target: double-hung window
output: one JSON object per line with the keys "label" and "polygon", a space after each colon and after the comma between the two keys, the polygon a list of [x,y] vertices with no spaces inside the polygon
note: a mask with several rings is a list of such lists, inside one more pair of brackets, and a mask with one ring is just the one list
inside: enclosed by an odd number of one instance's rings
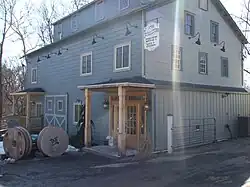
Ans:
{"label": "double-hung window", "polygon": [[229,69],[228,58],[224,57],[221,57],[221,76],[224,77],[228,77],[229,75]]}
{"label": "double-hung window", "polygon": [[185,34],[192,36],[194,36],[195,32],[195,18],[194,14],[188,13],[190,12],[185,12]]}
{"label": "double-hung window", "polygon": [[210,39],[212,43],[219,43],[219,24],[213,21],[210,21]]}
{"label": "double-hung window", "polygon": [[199,8],[206,11],[208,10],[208,0],[199,0]]}
{"label": "double-hung window", "polygon": [[95,17],[96,21],[100,21],[100,20],[104,19],[104,0],[100,0],[96,2],[95,7]]}
{"label": "double-hung window", "polygon": [[127,43],[126,43],[115,46],[114,51],[114,67],[115,71],[124,70],[129,70],[131,66],[131,43],[129,42]]}
{"label": "double-hung window", "polygon": [[204,52],[199,52],[198,57],[199,55],[199,72],[200,74],[204,74],[204,75],[208,74],[208,54]]}
{"label": "double-hung window", "polygon": [[182,70],[182,47],[176,46],[177,45],[172,45],[171,49],[172,59],[172,69],[175,70]]}
{"label": "double-hung window", "polygon": [[80,75],[83,76],[91,75],[92,73],[92,52],[88,53],[85,53],[81,55],[80,66]]}

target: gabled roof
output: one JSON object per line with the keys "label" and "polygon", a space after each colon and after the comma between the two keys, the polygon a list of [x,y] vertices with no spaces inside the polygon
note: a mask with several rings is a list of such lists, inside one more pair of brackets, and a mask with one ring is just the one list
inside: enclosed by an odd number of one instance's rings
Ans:
{"label": "gabled roof", "polygon": [[[160,6],[164,3],[172,1],[176,1],[174,0],[156,0],[155,2],[149,3],[147,4],[132,10],[124,14],[119,15],[115,17],[102,22],[96,24],[90,27],[75,33],[64,38],[51,44],[49,44],[43,47],[31,52],[28,54],[27,55],[40,51],[42,49],[44,49],[50,47],[54,45],[62,42],[69,39],[74,36],[84,33],[88,32],[89,30],[101,25],[106,24],[106,23],[114,20],[120,17],[126,16],[142,10],[145,10],[151,7],[156,6]],[[235,35],[239,40],[243,44],[248,44],[248,42],[246,38],[235,22],[226,9],[220,0],[211,0],[211,1],[214,5],[220,14],[224,19],[225,21],[229,26],[235,34]],[[83,6],[83,7],[78,10],[59,20],[54,23],[55,24],[69,17],[74,14],[74,13],[79,12],[93,4],[99,0],[93,0],[93,1]]]}
{"label": "gabled roof", "polygon": [[230,27],[233,31],[238,39],[244,44],[248,44],[248,42],[246,38],[233,19],[224,6],[221,2],[220,0],[211,0],[211,1],[217,9],[218,11],[221,15],[225,21]]}

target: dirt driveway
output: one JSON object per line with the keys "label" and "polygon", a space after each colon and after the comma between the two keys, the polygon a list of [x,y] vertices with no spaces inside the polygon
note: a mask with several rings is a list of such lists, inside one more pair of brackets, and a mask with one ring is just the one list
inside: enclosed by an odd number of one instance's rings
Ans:
{"label": "dirt driveway", "polygon": [[250,176],[250,138],[224,142],[187,150],[183,152],[177,152],[172,155],[162,154],[143,162],[139,162],[126,160],[122,163],[116,164],[117,161],[94,155],[87,153],[76,153],[52,159],[50,158],[39,161],[22,161],[15,164],[8,164],[5,168],[6,175],[0,178],[0,186],[13,187],[17,186],[34,187],[52,187],[57,186],[64,187],[80,187],[84,186],[99,187],[126,187],[130,186],[145,187],[211,187],[219,187],[223,186],[230,187],[240,187]]}

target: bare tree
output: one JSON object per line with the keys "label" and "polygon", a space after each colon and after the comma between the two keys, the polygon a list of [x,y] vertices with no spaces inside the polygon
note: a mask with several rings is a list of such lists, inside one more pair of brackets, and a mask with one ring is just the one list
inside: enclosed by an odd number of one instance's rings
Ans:
{"label": "bare tree", "polygon": [[[0,28],[2,28],[2,30],[0,32],[1,37],[0,40],[0,75],[2,75],[2,66],[3,56],[4,44],[10,30],[13,19],[13,14],[16,4],[16,0],[0,0],[0,19],[3,24]],[[2,121],[3,107],[3,102],[2,83],[2,76],[0,76],[0,122]]]}
{"label": "bare tree", "polygon": [[[13,99],[11,95],[10,94],[21,90],[22,88],[23,90],[24,82],[24,78],[22,74],[22,65],[17,65],[16,63],[19,59],[15,57],[14,58],[10,58],[4,62],[2,71],[3,87],[3,103],[4,109],[3,111],[4,115],[7,115],[11,113],[11,109],[13,104]],[[20,98],[15,98],[15,103],[20,102]],[[16,108],[15,112],[16,111],[20,111],[20,108]],[[16,107],[18,106],[17,104]]]}
{"label": "bare tree", "polygon": [[78,10],[83,6],[92,1],[93,0],[72,0],[71,2],[72,6],[71,10],[74,11]]}
{"label": "bare tree", "polygon": [[51,0],[49,5],[48,5],[44,2],[40,7],[38,11],[39,12],[38,23],[38,36],[40,39],[43,45],[51,44],[53,41],[53,22],[55,22],[60,16],[57,9],[57,1],[55,0]]}
{"label": "bare tree", "polygon": [[[12,41],[15,42],[21,42],[22,48],[21,50],[22,52],[23,59],[20,59],[20,65],[25,66],[23,65],[28,63],[27,54],[31,51],[38,47],[38,44],[39,40],[36,41],[38,42],[34,42],[34,37],[32,38],[30,37],[34,36],[34,35],[36,31],[34,27],[33,26],[34,22],[32,21],[34,20],[33,17],[34,10],[33,5],[30,0],[29,0],[19,12],[19,15],[15,14],[13,14],[13,21],[11,25],[11,28],[14,32],[14,36],[16,36],[16,39]],[[23,72],[23,76],[25,76],[24,71]],[[32,40],[32,42],[29,41]]]}

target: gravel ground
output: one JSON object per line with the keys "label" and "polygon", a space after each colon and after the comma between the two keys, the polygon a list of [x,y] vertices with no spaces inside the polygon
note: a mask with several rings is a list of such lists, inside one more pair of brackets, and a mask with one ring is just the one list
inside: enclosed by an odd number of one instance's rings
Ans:
{"label": "gravel ground", "polygon": [[99,187],[126,187],[130,186],[149,187],[216,187],[220,187],[224,186],[231,187],[240,187],[250,176],[250,157],[249,153],[250,147],[250,139],[238,139],[240,140],[229,141],[193,149],[189,149],[184,152],[177,152],[172,155],[162,154],[148,160],[141,162],[134,162],[127,160],[117,164],[117,160],[113,160],[87,153],[76,153],[68,154],[58,158],[47,158],[39,161],[35,160],[30,161],[28,160],[18,162],[14,164],[7,164],[4,168],[5,174],[0,180],[0,186],[13,187],[29,186],[36,187],[54,187],[58,186],[63,187],[80,187],[84,186]]}

